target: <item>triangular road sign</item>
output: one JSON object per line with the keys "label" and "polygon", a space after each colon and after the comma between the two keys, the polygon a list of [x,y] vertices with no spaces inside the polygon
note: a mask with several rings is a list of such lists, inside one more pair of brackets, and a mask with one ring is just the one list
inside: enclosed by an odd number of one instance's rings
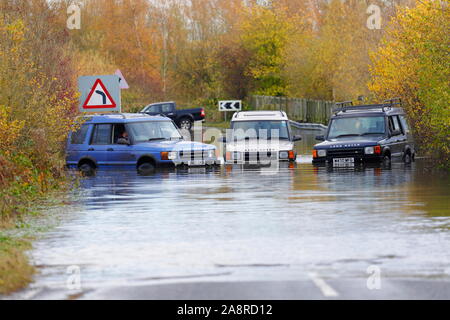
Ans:
{"label": "triangular road sign", "polygon": [[129,89],[129,86],[123,75],[119,69],[117,71],[116,69],[115,76],[116,74],[119,78],[119,81],[120,89]]}
{"label": "triangular road sign", "polygon": [[110,108],[116,108],[116,103],[113,99],[103,83],[100,79],[97,79],[94,84],[86,100],[83,105],[82,109],[89,109]]}

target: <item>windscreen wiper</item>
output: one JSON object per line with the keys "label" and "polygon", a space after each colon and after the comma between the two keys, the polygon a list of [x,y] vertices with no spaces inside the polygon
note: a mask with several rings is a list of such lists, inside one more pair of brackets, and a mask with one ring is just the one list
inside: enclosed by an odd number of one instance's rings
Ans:
{"label": "windscreen wiper", "polygon": [[344,135],[339,135],[333,138],[349,137],[356,136],[361,136],[358,134],[342,134]]}
{"label": "windscreen wiper", "polygon": [[166,140],[166,138],[151,138],[147,141],[153,141]]}
{"label": "windscreen wiper", "polygon": [[372,135],[381,135],[385,133],[382,132],[367,132],[369,133],[364,133],[359,136]]}

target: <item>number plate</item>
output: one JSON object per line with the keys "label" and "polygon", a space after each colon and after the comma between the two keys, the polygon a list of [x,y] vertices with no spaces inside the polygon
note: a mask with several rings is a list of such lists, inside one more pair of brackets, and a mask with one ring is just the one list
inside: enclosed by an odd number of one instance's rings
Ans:
{"label": "number plate", "polygon": [[205,166],[206,164],[205,160],[192,160],[194,161],[189,161],[188,164],[188,166]]}
{"label": "number plate", "polygon": [[353,167],[355,164],[355,159],[353,158],[337,158],[333,159],[333,166],[336,167]]}

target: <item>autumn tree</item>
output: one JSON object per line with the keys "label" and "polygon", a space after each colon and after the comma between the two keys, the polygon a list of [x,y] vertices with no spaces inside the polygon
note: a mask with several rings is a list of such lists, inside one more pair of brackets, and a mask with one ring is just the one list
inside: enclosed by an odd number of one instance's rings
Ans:
{"label": "autumn tree", "polygon": [[246,9],[246,17],[242,23],[242,32],[241,39],[243,47],[250,53],[250,60],[246,72],[248,76],[252,77],[255,89],[254,93],[263,95],[282,96],[287,95],[287,85],[282,73],[284,66],[284,59],[287,41],[292,28],[284,10],[277,10],[260,6],[253,6]]}
{"label": "autumn tree", "polygon": [[402,97],[407,112],[411,120],[417,137],[423,147],[421,151],[428,154],[438,161],[449,167],[450,163],[450,109],[448,105],[450,98],[450,53],[449,49],[450,41],[450,13],[448,0],[440,1],[422,0],[413,8],[400,8],[397,15],[390,24],[381,46],[372,56],[373,64],[371,69],[372,79],[369,86],[379,100],[397,96]]}

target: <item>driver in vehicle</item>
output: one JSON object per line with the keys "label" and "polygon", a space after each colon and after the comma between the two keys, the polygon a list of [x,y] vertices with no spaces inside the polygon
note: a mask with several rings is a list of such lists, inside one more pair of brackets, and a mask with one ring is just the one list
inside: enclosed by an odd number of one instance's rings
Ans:
{"label": "driver in vehicle", "polygon": [[130,143],[129,136],[127,131],[123,131],[117,141],[117,144],[128,144]]}

